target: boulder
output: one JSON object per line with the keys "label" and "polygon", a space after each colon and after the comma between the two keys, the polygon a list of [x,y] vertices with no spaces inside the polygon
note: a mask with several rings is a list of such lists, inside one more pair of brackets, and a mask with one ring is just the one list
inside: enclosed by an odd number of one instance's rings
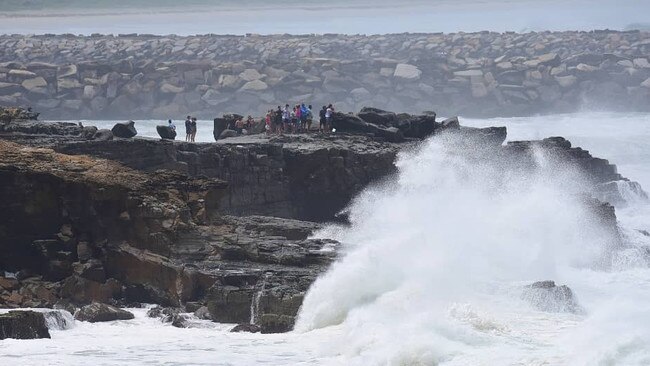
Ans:
{"label": "boulder", "polygon": [[240,78],[248,82],[249,81],[259,80],[259,79],[263,78],[263,75],[258,72],[257,70],[253,69],[247,69],[242,72],[239,75]]}
{"label": "boulder", "polygon": [[37,74],[27,70],[15,69],[11,70],[9,70],[8,75],[10,77],[14,79],[21,80],[27,79],[34,78],[38,75]]}
{"label": "boulder", "polygon": [[215,140],[215,141],[219,139],[223,131],[224,132],[228,128],[230,121],[224,118],[214,118],[213,136]]}
{"label": "boulder", "polygon": [[358,117],[367,122],[372,123],[378,125],[390,127],[390,126],[394,126],[397,121],[397,115],[393,112],[386,111],[381,109],[369,107],[363,107],[359,113],[358,112]]}
{"label": "boulder", "polygon": [[575,84],[576,84],[577,80],[578,80],[576,76],[570,75],[566,75],[568,76],[556,76],[555,78],[559,85],[563,88],[569,88]]}
{"label": "boulder", "polygon": [[458,118],[459,117],[452,117],[446,119],[441,122],[442,127],[445,129],[458,129],[460,128],[460,124]]}
{"label": "boulder", "polygon": [[357,133],[371,133],[378,137],[384,138],[386,141],[393,142],[400,142],[404,141],[404,137],[402,133],[398,128],[392,127],[385,127],[366,122],[360,118],[351,114],[345,114],[338,112],[332,116],[332,125],[336,132]]}
{"label": "boulder", "polygon": [[228,138],[235,137],[237,136],[237,132],[233,130],[227,129],[223,131],[222,132],[219,136],[219,139],[223,139]]}
{"label": "boulder", "polygon": [[151,318],[158,318],[164,323],[169,323],[173,326],[179,328],[185,328],[189,327],[188,319],[186,315],[181,314],[181,309],[177,308],[156,306],[147,312],[147,316]]}
{"label": "boulder", "polygon": [[115,137],[124,138],[131,138],[137,135],[137,131],[135,128],[135,121],[127,121],[129,122],[118,123],[112,128],[112,132]]}
{"label": "boulder", "polygon": [[27,90],[31,92],[37,93],[41,93],[41,94],[46,92],[47,82],[44,78],[39,76],[39,77],[24,80],[21,85]]}
{"label": "boulder", "polygon": [[176,94],[180,93],[184,91],[184,88],[173,85],[169,83],[163,83],[160,88],[160,91],[163,93]]}
{"label": "boulder", "polygon": [[551,312],[558,312],[581,313],[582,309],[578,304],[571,289],[565,285],[557,286],[553,280],[547,281],[539,281],[525,287],[522,293],[522,298],[540,311]]}
{"label": "boulder", "polygon": [[419,80],[423,72],[419,68],[413,65],[407,64],[402,63],[397,65],[394,72],[393,76],[396,78],[412,81]]}
{"label": "boulder", "polygon": [[254,333],[258,333],[262,330],[261,329],[258,325],[250,324],[242,323],[244,324],[239,324],[230,330],[230,332],[243,332]]}
{"label": "boulder", "polygon": [[177,134],[175,130],[175,129],[165,125],[157,125],[156,128],[157,132],[162,139],[175,140]]}
{"label": "boulder", "polygon": [[0,340],[9,338],[18,339],[31,339],[50,338],[50,336],[45,319],[44,315],[41,313],[33,311],[11,311],[5,314],[0,314]]}
{"label": "boulder", "polygon": [[113,140],[114,135],[112,131],[107,129],[100,129],[94,134],[93,139],[99,141],[108,141]]}
{"label": "boulder", "polygon": [[209,310],[206,306],[202,306],[200,307],[194,311],[194,317],[195,315],[198,319],[205,320],[212,320]]}
{"label": "boulder", "polygon": [[93,126],[83,126],[81,130],[80,136],[84,138],[85,139],[93,139],[96,134],[98,130],[97,127]]}
{"label": "boulder", "polygon": [[70,65],[66,65],[58,67],[57,76],[60,78],[69,77],[71,76],[76,77],[78,73],[78,69],[77,65],[71,64]]}
{"label": "boulder", "polygon": [[468,70],[458,71],[454,72],[455,77],[456,76],[465,77],[482,77],[483,75],[483,71],[479,69],[472,69]]}
{"label": "boulder", "polygon": [[260,80],[254,80],[246,83],[238,90],[243,91],[260,91],[268,89],[268,85],[264,82]]}
{"label": "boulder", "polygon": [[134,315],[132,313],[107,304],[99,303],[96,302],[89,305],[86,305],[76,312],[75,319],[81,321],[85,321],[93,323],[98,322],[102,322],[118,320],[127,320],[134,319]]}

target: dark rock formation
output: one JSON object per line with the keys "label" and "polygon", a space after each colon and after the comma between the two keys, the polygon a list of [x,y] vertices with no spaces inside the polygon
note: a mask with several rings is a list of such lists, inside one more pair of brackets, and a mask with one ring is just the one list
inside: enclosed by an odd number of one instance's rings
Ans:
{"label": "dark rock formation", "polygon": [[571,289],[567,285],[557,286],[554,281],[540,281],[525,287],[522,294],[522,298],[539,310],[549,312],[562,312],[579,313],[583,311],[577,302]]}
{"label": "dark rock formation", "polygon": [[130,320],[135,317],[132,313],[107,304],[97,303],[93,303],[83,307],[75,313],[75,319],[81,321],[85,321],[93,323],[98,322],[102,322],[118,320]]}
{"label": "dark rock formation", "polygon": [[4,314],[0,314],[0,340],[8,338],[21,339],[27,339],[50,338],[50,334],[46,325],[45,319],[42,313],[31,311],[11,311]]}
{"label": "dark rock formation", "polygon": [[107,129],[102,129],[97,131],[93,137],[94,140],[101,141],[108,141],[113,140],[114,135],[112,131]]}
{"label": "dark rock formation", "polygon": [[0,201],[6,204],[0,212],[0,270],[16,273],[15,278],[0,278],[0,307],[82,305],[97,302],[113,304],[156,303],[171,309],[158,309],[177,326],[188,326],[190,320],[178,310],[193,311],[202,319],[243,324],[252,323],[265,333],[290,331],[306,290],[336,257],[338,242],[309,238],[321,225],[294,219],[333,220],[355,194],[371,183],[390,178],[398,150],[422,143],[419,138],[434,133],[450,143],[469,159],[494,164],[499,169],[517,172],[536,168],[535,154],[541,149],[554,159],[577,166],[593,183],[586,191],[584,202],[601,216],[605,227],[612,228],[613,238],[617,235],[614,208],[590,198],[590,187],[622,178],[606,160],[595,158],[561,138],[509,143],[503,147],[505,128],[474,129],[459,126],[457,118],[440,124],[432,114],[413,116],[366,109],[365,116],[377,124],[354,117],[354,122],[384,130],[392,128],[414,137],[405,143],[391,143],[375,132],[337,133],[333,135],[242,136],[210,144],[195,144],[135,138],[103,141],[82,136],[82,127],[64,126],[55,128],[56,135],[15,132],[0,133],[1,138],[54,149],[30,147],[0,140]]}
{"label": "dark rock formation", "polygon": [[164,308],[159,306],[157,306],[147,311],[147,316],[153,318],[158,318],[164,323],[171,323],[173,327],[181,328],[185,328],[189,327],[188,320],[187,316],[183,315],[181,309],[168,307]]}
{"label": "dark rock formation", "polygon": [[34,121],[38,119],[39,113],[32,112],[31,109],[15,108],[10,108],[0,107],[0,122],[6,123],[10,122],[14,120],[29,121]]}
{"label": "dark rock formation", "polygon": [[172,128],[168,126],[161,125],[157,125],[156,128],[157,132],[162,139],[175,140],[175,139],[177,135],[176,131]]}
{"label": "dark rock formation", "polygon": [[260,332],[260,327],[256,325],[252,324],[247,324],[243,323],[245,324],[239,324],[230,330],[230,332],[241,332],[256,333]]}
{"label": "dark rock formation", "polygon": [[236,131],[229,129],[224,129],[219,135],[218,139],[224,139],[228,138],[235,137],[238,135]]}
{"label": "dark rock formation", "polygon": [[127,121],[129,122],[118,123],[112,128],[112,132],[115,137],[124,138],[131,138],[137,135],[137,131],[135,128],[135,121]]}

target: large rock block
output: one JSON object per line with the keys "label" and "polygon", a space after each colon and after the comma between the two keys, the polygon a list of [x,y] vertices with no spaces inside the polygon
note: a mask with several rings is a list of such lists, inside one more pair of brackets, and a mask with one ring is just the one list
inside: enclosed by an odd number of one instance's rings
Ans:
{"label": "large rock block", "polygon": [[157,132],[162,139],[174,140],[175,139],[177,135],[176,131],[172,128],[168,126],[162,125],[157,125],[156,128]]}
{"label": "large rock block", "polygon": [[21,339],[27,339],[50,338],[44,315],[40,313],[32,311],[11,311],[5,314],[0,314],[0,340],[8,338]]}
{"label": "large rock block", "polygon": [[521,297],[528,302],[534,307],[542,311],[549,312],[560,312],[579,313],[584,310],[579,306],[571,289],[565,285],[557,286],[554,281],[539,281],[525,287]]}
{"label": "large rock block", "polygon": [[135,318],[132,313],[107,304],[99,303],[92,303],[81,308],[75,315],[75,319],[92,323],[97,322],[102,322],[118,320],[129,320]]}
{"label": "large rock block", "polygon": [[405,80],[414,81],[420,79],[422,72],[419,68],[413,65],[407,64],[398,64],[395,69],[393,77]]}
{"label": "large rock block", "polygon": [[129,122],[118,123],[112,128],[112,132],[115,137],[124,138],[131,138],[137,135],[137,131],[135,128],[135,121],[127,121]]}

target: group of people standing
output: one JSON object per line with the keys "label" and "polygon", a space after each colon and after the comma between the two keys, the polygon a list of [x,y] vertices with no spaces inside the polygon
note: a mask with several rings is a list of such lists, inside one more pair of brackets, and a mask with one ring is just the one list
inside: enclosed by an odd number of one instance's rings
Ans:
{"label": "group of people standing", "polygon": [[[266,115],[265,120],[267,134],[298,133],[311,131],[313,120],[313,109],[312,105],[307,106],[304,103],[298,104],[292,108],[287,103],[284,108],[278,106],[276,110],[269,110]],[[331,129],[331,118],[334,112],[334,107],[330,103],[329,106],[323,106],[319,113],[319,132],[329,132]]]}
{"label": "group of people standing", "polygon": [[[267,134],[277,134],[307,132],[311,131],[314,116],[312,110],[312,105],[306,106],[303,102],[302,104],[297,104],[292,109],[288,103],[284,108],[278,106],[276,110],[270,109],[265,116],[265,127]],[[333,105],[329,104],[328,106],[323,106],[319,113],[319,132],[332,132],[332,118],[335,111]],[[239,134],[247,134],[254,127],[256,123],[252,116],[249,115],[246,120],[241,118],[231,123],[228,128],[234,130]],[[185,141],[194,143],[197,131],[197,117],[186,116],[185,124],[186,136]],[[167,125],[175,131],[176,127],[170,119]]]}
{"label": "group of people standing", "polygon": [[187,116],[186,120],[185,121],[186,137],[186,141],[189,142],[195,142],[195,138],[197,131],[197,121],[196,117]]}

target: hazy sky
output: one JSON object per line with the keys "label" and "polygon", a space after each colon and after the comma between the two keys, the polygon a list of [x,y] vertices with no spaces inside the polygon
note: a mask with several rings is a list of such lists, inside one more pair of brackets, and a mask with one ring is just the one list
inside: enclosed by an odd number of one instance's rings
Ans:
{"label": "hazy sky", "polygon": [[230,34],[259,33],[363,33],[368,34],[402,32],[444,32],[489,30],[498,31],[622,29],[646,27],[650,24],[650,0],[400,0],[346,0],[313,1],[309,0],[130,0],[0,0],[0,33],[72,33],[77,34],[110,33],[200,34],[207,33]]}

